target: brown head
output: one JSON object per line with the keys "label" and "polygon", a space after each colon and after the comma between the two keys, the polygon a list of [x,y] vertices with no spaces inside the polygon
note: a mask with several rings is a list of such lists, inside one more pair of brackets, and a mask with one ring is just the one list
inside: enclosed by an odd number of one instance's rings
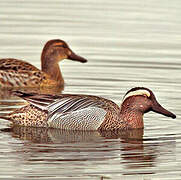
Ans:
{"label": "brown head", "polygon": [[41,59],[42,63],[42,70],[48,66],[49,64],[49,66],[60,61],[64,59],[68,59],[81,62],[84,63],[88,61],[84,58],[76,54],[71,50],[66,42],[62,40],[58,39],[53,39],[55,40],[51,40],[46,43],[42,51]]}
{"label": "brown head", "polygon": [[156,98],[152,91],[147,88],[141,87],[135,87],[137,88],[133,88],[126,93],[123,99],[123,103],[122,104],[129,102],[129,107],[134,109],[135,110],[142,112],[143,114],[148,112],[151,111],[164,115],[169,117],[176,118],[176,115],[167,110],[160,105],[156,99]]}
{"label": "brown head", "polygon": [[88,61],[84,58],[75,54],[69,47],[65,41],[58,39],[53,39],[55,40],[51,40],[46,43],[43,49],[41,57],[41,70],[48,75],[48,76],[50,80],[49,82],[45,81],[40,85],[43,86],[48,84],[48,86],[54,86],[56,83],[56,86],[64,86],[64,81],[58,62],[64,59],[68,59],[81,62],[83,63]]}
{"label": "brown head", "polygon": [[[138,126],[139,123],[140,127],[143,126],[143,117],[144,113],[151,111],[167,116],[167,117],[176,118],[176,115],[162,107],[158,102],[156,99],[156,98],[152,91],[147,88],[141,87],[135,87],[137,88],[133,88],[126,93],[123,99],[123,101],[121,109],[124,119],[126,119],[126,116],[130,116],[128,117],[131,118],[125,121],[131,121],[132,125],[130,126]],[[134,120],[135,122],[135,123],[133,122]],[[136,117],[131,117],[134,116]],[[135,128],[137,127],[132,127]]]}

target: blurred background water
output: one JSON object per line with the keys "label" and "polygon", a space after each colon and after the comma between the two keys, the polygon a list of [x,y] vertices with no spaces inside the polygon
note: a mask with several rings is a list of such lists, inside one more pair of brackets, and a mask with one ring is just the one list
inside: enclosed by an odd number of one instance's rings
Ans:
{"label": "blurred background water", "polygon": [[[177,119],[172,119],[153,113],[146,114],[144,118],[145,126],[144,131],[140,130],[115,133],[83,132],[76,132],[47,129],[17,127],[9,128],[9,122],[1,119],[0,124],[0,178],[19,179],[120,179],[181,179],[181,130],[180,126],[181,106],[180,96],[181,92],[181,48],[181,1],[158,0],[139,1],[141,0],[114,0],[110,1],[106,0],[75,0],[0,0],[0,58],[15,58],[25,60],[40,68],[40,57],[43,46],[48,40],[58,38],[66,41],[75,52],[88,59],[88,63],[82,64],[65,59],[60,65],[66,84],[63,93],[72,93],[98,95],[112,100],[121,105],[122,96],[131,88],[137,86],[144,86],[152,89],[160,103],[165,107],[177,115]],[[10,96],[1,90],[0,110],[1,114],[10,112],[14,109],[21,107],[25,102],[20,99]]]}

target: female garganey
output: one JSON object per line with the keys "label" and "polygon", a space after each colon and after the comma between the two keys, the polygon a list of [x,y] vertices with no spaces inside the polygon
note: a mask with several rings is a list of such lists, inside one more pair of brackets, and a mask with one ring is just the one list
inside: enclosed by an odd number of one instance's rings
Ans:
{"label": "female garganey", "polygon": [[82,62],[83,63],[88,61],[82,57],[75,54],[63,40],[55,39],[56,40],[51,40],[46,43],[42,51],[41,58],[41,70],[40,70],[34,66],[27,62],[20,60],[9,58],[4,59],[0,59],[0,88],[23,87],[56,87],[54,86],[63,87],[64,85],[64,80],[61,73],[58,62],[64,59],[69,59]]}

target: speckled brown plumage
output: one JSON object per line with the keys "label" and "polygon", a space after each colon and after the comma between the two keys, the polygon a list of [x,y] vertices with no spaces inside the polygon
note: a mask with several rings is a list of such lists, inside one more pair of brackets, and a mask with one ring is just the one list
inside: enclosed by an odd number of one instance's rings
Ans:
{"label": "speckled brown plumage", "polygon": [[44,87],[64,86],[64,80],[61,73],[58,63],[62,60],[65,59],[69,59],[82,62],[86,62],[87,60],[75,54],[69,47],[66,42],[63,41],[58,39],[54,39],[56,40],[51,40],[46,43],[42,51],[41,59],[41,63],[42,69],[40,70],[26,61],[10,58],[0,59],[0,88],[25,87]]}
{"label": "speckled brown plumage", "polygon": [[28,105],[22,108],[18,109],[12,113],[11,112],[10,116],[9,116],[12,122],[17,125],[24,126],[41,127],[47,127],[47,122],[46,118],[47,116],[47,112],[34,107],[33,105]]}
{"label": "speckled brown plumage", "polygon": [[68,95],[70,94],[56,95],[39,94],[33,93],[31,94],[27,93],[23,93],[18,91],[14,93],[18,96],[28,101],[30,104],[15,111],[11,113],[7,116],[2,118],[10,120],[16,125],[28,126],[37,127],[49,127],[65,129],[76,130],[99,130],[103,131],[106,130],[129,129],[142,128],[144,127],[143,118],[144,113],[152,111],[162,114],[169,117],[176,118],[176,116],[172,113],[163,108],[157,101],[152,91],[146,88],[134,88],[125,95],[121,108],[116,104],[110,100],[103,98],[95,96],[85,95]]}

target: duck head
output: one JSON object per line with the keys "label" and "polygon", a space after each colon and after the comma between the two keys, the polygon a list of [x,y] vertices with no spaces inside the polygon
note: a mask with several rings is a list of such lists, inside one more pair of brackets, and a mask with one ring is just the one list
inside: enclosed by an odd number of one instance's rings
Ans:
{"label": "duck head", "polygon": [[161,114],[165,116],[173,118],[173,119],[176,118],[176,115],[162,107],[158,102],[156,99],[155,95],[153,93],[150,89],[142,87],[135,87],[137,88],[133,88],[126,93],[123,99],[122,108],[125,107],[131,111],[135,111],[140,112],[143,116],[143,114],[148,112],[151,111]]}
{"label": "duck head", "polygon": [[84,58],[80,56],[79,56],[73,52],[65,41],[58,39],[53,39],[55,40],[51,40],[46,43],[42,51],[41,59],[42,63],[42,66],[46,66],[48,62],[48,64],[57,63],[62,60],[64,59],[68,59],[81,62],[84,63],[88,61]]}

